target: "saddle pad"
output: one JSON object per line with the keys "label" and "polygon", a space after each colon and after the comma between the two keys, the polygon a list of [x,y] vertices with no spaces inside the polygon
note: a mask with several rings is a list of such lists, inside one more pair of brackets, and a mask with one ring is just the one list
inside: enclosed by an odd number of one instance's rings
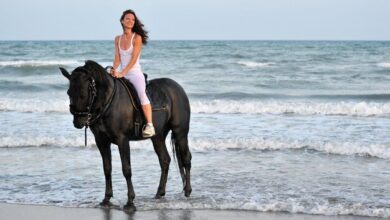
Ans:
{"label": "saddle pad", "polygon": [[[168,98],[166,95],[157,84],[153,83],[148,83],[146,86],[146,94],[147,94],[152,106],[153,111],[154,110],[160,110],[166,108],[166,107],[168,103]],[[127,87],[130,94],[128,94],[132,97],[131,99],[135,102],[135,106],[139,109],[141,109],[141,103],[136,90],[132,83],[126,79],[121,77],[120,81]]]}

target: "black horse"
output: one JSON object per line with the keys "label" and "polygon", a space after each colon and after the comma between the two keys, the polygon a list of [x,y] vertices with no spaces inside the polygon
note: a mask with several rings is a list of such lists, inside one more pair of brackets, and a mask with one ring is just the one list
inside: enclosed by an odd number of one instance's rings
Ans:
{"label": "black horse", "polygon": [[[144,139],[135,137],[136,127],[134,123],[134,117],[136,113],[136,106],[130,98],[126,86],[107,73],[105,69],[94,61],[86,61],[85,65],[77,68],[70,75],[64,68],[60,68],[61,72],[70,82],[68,93],[70,100],[70,111],[74,117],[73,123],[76,128],[90,127],[95,137],[96,143],[102,157],[106,183],[105,196],[101,204],[103,206],[110,206],[109,200],[113,196],[111,176],[111,143],[116,144],[119,149],[122,165],[123,174],[126,179],[128,188],[128,201],[124,208],[129,211],[135,211],[135,207],[133,202],[135,195],[131,179],[132,173],[130,159],[130,148],[129,141]],[[189,197],[192,190],[190,182],[191,156],[188,145],[188,137],[190,117],[190,107],[188,98],[182,87],[173,80],[167,78],[153,79],[148,83],[147,87],[153,100],[158,100],[164,104],[164,110],[153,111],[153,123],[155,127],[156,135],[151,138],[155,151],[158,156],[161,169],[160,183],[155,198],[160,198],[165,195],[165,191],[169,166],[171,160],[166,147],[165,140],[168,133],[172,131],[171,136],[174,152],[175,150],[184,187],[185,196]]]}

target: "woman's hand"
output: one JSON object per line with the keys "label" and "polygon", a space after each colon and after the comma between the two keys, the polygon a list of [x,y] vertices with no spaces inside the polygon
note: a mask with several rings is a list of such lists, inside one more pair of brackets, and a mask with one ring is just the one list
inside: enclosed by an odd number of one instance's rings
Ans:
{"label": "woman's hand", "polygon": [[117,78],[121,78],[124,77],[123,71],[119,71],[119,72],[114,71],[114,75],[113,76]]}
{"label": "woman's hand", "polygon": [[115,76],[115,72],[116,72],[114,68],[111,68],[110,70],[110,74],[113,76]]}
{"label": "woman's hand", "polygon": [[110,73],[113,77],[118,78],[119,78],[119,76],[120,72],[116,71],[113,67],[110,71]]}

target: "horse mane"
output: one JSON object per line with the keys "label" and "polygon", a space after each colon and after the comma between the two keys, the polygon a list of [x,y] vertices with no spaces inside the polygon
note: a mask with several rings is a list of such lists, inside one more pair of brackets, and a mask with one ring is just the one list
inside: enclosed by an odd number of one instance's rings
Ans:
{"label": "horse mane", "polygon": [[74,71],[78,71],[86,73],[89,75],[91,75],[94,79],[99,81],[102,82],[106,81],[106,77],[107,72],[106,71],[101,65],[96,62],[91,60],[88,60],[86,61],[84,66],[77,67]]}

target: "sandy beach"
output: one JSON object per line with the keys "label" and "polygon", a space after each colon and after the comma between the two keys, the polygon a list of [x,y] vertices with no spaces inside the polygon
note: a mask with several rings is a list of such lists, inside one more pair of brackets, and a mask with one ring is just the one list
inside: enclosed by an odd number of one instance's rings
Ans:
{"label": "sandy beach", "polygon": [[178,219],[194,220],[213,219],[218,219],[229,220],[238,219],[253,220],[257,219],[268,220],[297,220],[301,219],[320,220],[335,220],[378,219],[380,218],[375,218],[352,216],[330,216],[310,215],[300,214],[278,213],[231,210],[162,210],[138,211],[133,214],[129,214],[121,210],[111,209],[87,208],[70,208],[47,206],[9,204],[1,203],[0,206],[0,220],[19,220],[23,219],[34,220],[63,220],[68,219],[99,220],[115,220],[134,219],[138,220],[153,219],[163,220]]}

